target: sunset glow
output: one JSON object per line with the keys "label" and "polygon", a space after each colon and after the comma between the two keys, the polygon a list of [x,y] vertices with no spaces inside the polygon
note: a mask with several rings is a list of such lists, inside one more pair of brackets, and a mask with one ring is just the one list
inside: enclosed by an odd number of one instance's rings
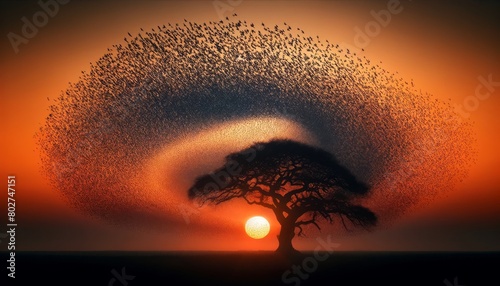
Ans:
{"label": "sunset glow", "polygon": [[[410,188],[417,194],[430,185],[444,195],[419,197],[420,203],[382,231],[355,236],[339,236],[343,249],[400,250],[497,249],[500,214],[498,210],[500,177],[496,175],[500,160],[498,149],[500,118],[498,44],[494,34],[497,28],[489,22],[488,9],[481,4],[449,6],[441,3],[402,2],[402,13],[392,15],[390,24],[381,27],[379,34],[365,39],[363,50],[355,48],[358,31],[365,31],[374,20],[371,12],[385,9],[387,3],[328,1],[293,1],[293,6],[281,1],[243,1],[220,19],[212,1],[153,1],[147,4],[73,1],[62,6],[55,17],[15,53],[6,35],[12,32],[22,36],[23,16],[29,18],[42,8],[35,1],[27,11],[22,5],[7,7],[6,20],[2,26],[4,38],[1,54],[2,102],[0,115],[6,140],[1,141],[2,158],[1,171],[3,176],[18,175],[20,210],[17,215],[24,223],[18,246],[26,250],[157,250],[204,250],[277,249],[278,223],[271,210],[237,200],[214,206],[200,206],[188,200],[187,191],[195,178],[219,166],[227,154],[246,148],[256,141],[267,141],[273,138],[287,138],[317,146],[322,144],[369,179],[397,177],[395,181],[376,180],[371,186],[376,191],[366,205],[382,216],[392,218],[386,210],[395,208],[395,198]],[[234,14],[263,33],[262,22],[273,31],[276,24],[282,30],[285,22],[292,28],[285,33],[309,37],[323,49],[328,45],[339,45],[343,62],[347,51],[395,74],[411,87],[430,95],[431,101],[449,105],[448,113],[454,114],[454,106],[460,106],[459,118],[470,125],[474,136],[462,146],[459,140],[437,141],[430,137],[456,139],[456,131],[434,124],[445,120],[433,105],[424,105],[426,113],[403,114],[414,107],[401,95],[388,98],[402,104],[392,110],[385,96],[369,105],[353,105],[355,97],[343,98],[324,93],[318,98],[301,97],[281,99],[267,109],[258,100],[237,102],[242,96],[229,96],[221,101],[218,94],[198,104],[184,104],[180,96],[165,105],[163,117],[149,105],[126,117],[110,116],[103,121],[105,112],[120,114],[111,101],[95,101],[96,94],[70,112],[57,114],[61,123],[71,122],[72,126],[56,125],[47,146],[71,134],[71,140],[59,142],[46,165],[40,158],[43,154],[35,137],[53,112],[49,106],[59,106],[58,97],[68,89],[68,82],[77,83],[83,71],[89,73],[94,63],[117,44],[124,46],[134,38],[170,23],[184,29],[185,20],[200,24],[224,20]],[[246,219],[257,214],[265,216],[273,227],[263,240],[251,240],[243,230]],[[337,232],[321,224],[321,232],[313,228],[293,243],[300,249],[315,249],[317,236]],[[346,114],[354,114],[350,128],[322,129],[309,122],[331,116],[329,123],[344,124]],[[383,146],[408,150],[395,156],[390,169],[374,166],[387,158],[380,152]],[[473,148],[477,155],[473,164],[461,164],[462,147]],[[392,118],[387,122],[375,120],[367,126],[367,108],[377,108],[382,118]],[[468,176],[458,173],[448,181],[438,179],[444,171],[467,170]],[[227,64],[254,67],[261,64],[238,60]],[[389,139],[398,142],[404,132],[409,138],[402,144],[386,144]],[[115,224],[117,218],[132,221],[132,227]],[[434,132],[410,132],[418,124]],[[328,80],[310,82],[325,87],[334,83]],[[50,178],[42,171],[44,167],[54,168]],[[357,140],[363,143],[355,149],[345,150]],[[476,90],[491,96],[474,99]],[[183,57],[175,56],[171,66],[176,67]],[[161,118],[145,125],[145,118]],[[59,180],[60,187],[52,185],[50,180]],[[302,77],[295,81],[301,84],[309,81]],[[461,237],[451,244],[447,237]],[[83,112],[96,112],[91,118]],[[134,106],[133,101],[120,106]],[[200,116],[189,122],[193,114]],[[96,194],[87,195],[92,188]],[[115,11],[110,14],[96,11]],[[87,133],[89,140],[81,140]]]}
{"label": "sunset glow", "polygon": [[261,239],[267,236],[270,230],[270,225],[268,221],[264,217],[260,216],[254,216],[247,220],[246,224],[245,225],[245,230],[248,235],[252,238],[257,239]]}
{"label": "sunset glow", "polygon": [[410,0],[338,1],[310,0],[282,1],[243,0],[93,1],[48,0],[0,1],[0,118],[2,134],[0,145],[0,176],[4,180],[1,201],[0,259],[8,285],[110,285],[326,285],[418,285],[496,285],[498,280],[490,265],[500,265],[500,92],[500,1],[414,1]]}

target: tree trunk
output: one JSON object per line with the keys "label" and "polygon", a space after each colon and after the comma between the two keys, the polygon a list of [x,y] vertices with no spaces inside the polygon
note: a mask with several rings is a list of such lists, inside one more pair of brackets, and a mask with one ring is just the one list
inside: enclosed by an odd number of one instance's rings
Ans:
{"label": "tree trunk", "polygon": [[279,245],[276,251],[283,254],[287,255],[298,254],[299,252],[293,248],[292,241],[292,240],[295,235],[294,231],[295,227],[294,222],[286,222],[281,225],[280,235],[279,233],[278,237]]}

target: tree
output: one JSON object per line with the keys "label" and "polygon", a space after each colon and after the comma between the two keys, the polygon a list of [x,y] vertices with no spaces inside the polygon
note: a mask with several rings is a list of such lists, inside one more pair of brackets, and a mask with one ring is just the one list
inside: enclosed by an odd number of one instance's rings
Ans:
{"label": "tree", "polygon": [[377,218],[375,214],[368,209],[355,203],[355,199],[365,197],[369,192],[369,188],[365,183],[358,181],[354,175],[346,168],[339,164],[333,155],[321,149],[304,144],[289,140],[275,140],[265,143],[257,143],[244,150],[228,155],[223,166],[211,173],[197,178],[189,192],[189,198],[204,203],[219,204],[237,198],[242,198],[250,204],[255,204],[272,209],[281,227],[278,238],[279,244],[277,251],[288,254],[297,252],[292,245],[292,240],[297,230],[299,236],[303,234],[303,227],[307,225],[313,225],[320,229],[319,221],[323,219],[333,224],[336,216],[347,230],[347,221],[353,225],[367,228],[376,224]]}

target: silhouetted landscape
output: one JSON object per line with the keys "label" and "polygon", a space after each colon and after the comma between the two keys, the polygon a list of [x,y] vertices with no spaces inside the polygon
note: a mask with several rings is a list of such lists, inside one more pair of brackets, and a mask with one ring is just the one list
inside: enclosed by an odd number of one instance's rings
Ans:
{"label": "silhouetted landscape", "polygon": [[[18,253],[17,276],[16,280],[23,285],[33,285],[50,281],[50,285],[235,285],[405,285],[468,285],[490,285],[499,279],[496,273],[491,271],[493,265],[500,265],[500,252],[481,253],[463,252],[458,253],[442,252],[336,252],[323,261],[317,263],[317,269],[308,273],[302,269],[305,260],[306,268],[310,270],[314,265],[308,257],[314,257],[313,253],[304,252],[304,258],[292,262],[282,259],[272,251],[261,252],[26,252]],[[301,274],[293,274],[293,265],[300,266]],[[115,275],[128,277],[122,283]],[[289,274],[282,280],[283,273],[288,270]],[[300,279],[298,275],[302,275],[307,279]],[[25,284],[28,280],[33,284]]]}
{"label": "silhouetted landscape", "polygon": [[0,174],[4,178],[0,209],[3,227],[0,231],[0,286],[79,286],[263,285],[404,286],[500,286],[500,209],[499,142],[500,118],[500,36],[500,1],[303,1],[218,0],[204,1],[130,1],[0,0],[0,29],[4,37],[0,43],[2,136]]}
{"label": "silhouetted landscape", "polygon": [[339,220],[347,230],[346,221],[356,226],[368,227],[376,225],[377,219],[376,214],[364,207],[351,202],[354,198],[366,196],[369,191],[369,187],[358,179],[346,168],[339,164],[334,156],[326,151],[290,140],[273,140],[265,143],[257,143],[246,149],[227,156],[225,165],[209,174],[199,177],[188,193],[189,197],[216,204],[222,203],[237,198],[244,198],[248,204],[255,204],[272,210],[281,226],[278,237],[279,245],[277,251],[285,255],[291,255],[300,253],[291,246],[296,230],[298,236],[303,235],[303,226],[314,225],[320,230],[319,221],[323,220],[329,223]]}

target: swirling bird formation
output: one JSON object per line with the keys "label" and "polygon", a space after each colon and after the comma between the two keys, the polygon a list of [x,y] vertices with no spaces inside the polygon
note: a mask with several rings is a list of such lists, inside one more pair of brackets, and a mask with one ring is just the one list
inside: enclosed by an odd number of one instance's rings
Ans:
{"label": "swirling bird formation", "polygon": [[45,124],[37,134],[44,170],[57,190],[61,191],[74,206],[90,214],[113,221],[139,222],[168,220],[157,201],[168,200],[168,189],[163,197],[155,198],[137,182],[129,180],[144,168],[143,164],[169,142],[218,123],[260,116],[287,118],[305,127],[317,137],[319,146],[332,153],[355,174],[372,186],[373,195],[367,204],[383,220],[398,216],[414,204],[454,185],[465,176],[474,155],[472,130],[469,123],[457,119],[450,106],[414,90],[413,85],[372,63],[366,57],[332,43],[309,36],[301,29],[287,24],[269,26],[263,23],[252,23],[235,18],[205,23],[184,22],[164,25],[124,38],[123,43],[115,45],[64,91],[50,108]]}

